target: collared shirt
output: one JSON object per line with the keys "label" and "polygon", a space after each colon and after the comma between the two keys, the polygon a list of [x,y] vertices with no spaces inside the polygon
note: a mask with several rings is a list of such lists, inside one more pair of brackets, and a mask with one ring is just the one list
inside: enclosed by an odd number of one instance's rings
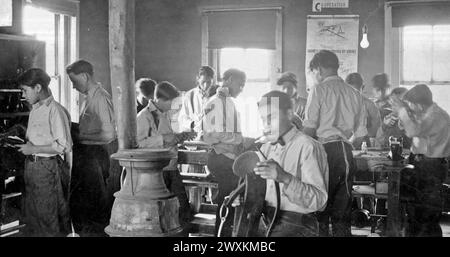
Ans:
{"label": "collared shirt", "polygon": [[[79,121],[79,129],[80,133],[79,138],[82,144],[94,145],[107,144],[116,139],[116,128],[113,105],[110,94],[100,85],[96,85],[88,90],[84,107],[82,109]],[[92,138],[98,138],[95,140]]]}
{"label": "collared shirt", "polygon": [[[149,101],[149,105],[137,114],[137,140],[139,148],[164,148],[163,134],[169,134],[173,133],[170,122],[168,112],[163,113],[154,105],[153,101]],[[164,168],[166,170],[175,170],[177,167],[177,158],[175,158],[170,161],[169,165]],[[177,153],[177,147],[171,147],[171,151]]]}
{"label": "collared shirt", "polygon": [[201,132],[202,130],[201,123],[204,107],[209,99],[208,92],[203,91],[198,87],[197,87],[190,90],[185,94],[179,116],[179,126],[182,131],[190,131],[192,122],[196,124],[194,128],[194,132]]}
{"label": "collared shirt", "polygon": [[435,103],[434,103],[418,121],[413,121],[404,107],[400,108],[399,113],[399,117],[402,125],[405,130],[408,137],[412,137],[412,142],[411,151],[415,154],[423,154],[428,157],[433,158],[445,158],[450,157],[450,117],[447,112],[446,112]]}
{"label": "collared shirt", "polygon": [[[34,145],[41,146],[51,145],[54,150],[60,154],[67,153],[72,150],[72,141],[70,133],[70,117],[67,111],[64,107],[54,100],[52,95],[43,101],[34,104],[30,113],[26,135],[27,139]],[[54,156],[56,154],[50,154],[38,153],[37,156],[46,157]]]}
{"label": "collared shirt", "polygon": [[323,82],[312,88],[308,97],[303,125],[304,127],[316,129],[316,133],[319,139],[323,143],[338,140],[348,141],[353,134],[357,138],[365,135],[366,127],[364,116],[365,108],[360,93],[342,80],[343,79],[336,75],[325,78]]}
{"label": "collared shirt", "polygon": [[[265,143],[260,149],[268,159],[272,159],[277,162],[287,172],[294,176],[288,186],[280,184],[281,193],[280,200],[280,208],[284,211],[290,211],[305,214],[323,210],[326,206],[328,195],[328,165],[326,152],[320,143],[293,127],[291,130],[282,137],[285,145]],[[266,195],[265,201],[269,206],[276,207],[276,197],[275,182],[272,180],[267,180]]]}
{"label": "collared shirt", "polygon": [[228,88],[221,87],[217,89],[217,93],[207,102],[204,108],[204,115],[202,120],[203,132],[202,131],[203,141],[210,144],[217,154],[223,154],[231,159],[235,159],[240,153],[243,141],[243,137],[241,131],[240,118],[234,103],[228,92]]}
{"label": "collared shirt", "polygon": [[365,114],[367,115],[367,121],[366,123],[368,136],[371,137],[376,137],[378,129],[381,127],[381,118],[380,113],[375,103],[368,98],[364,96],[362,96],[363,98],[363,102],[366,110]]}
{"label": "collared shirt", "polygon": [[303,129],[303,123],[305,112],[305,110],[307,99],[300,97],[297,93],[295,96],[291,98],[293,106],[294,114],[291,121],[299,130]]}
{"label": "collared shirt", "polygon": [[302,119],[304,119],[305,109],[307,101],[308,100],[296,94],[295,96],[291,98],[293,103],[293,107],[294,113],[300,117]]}

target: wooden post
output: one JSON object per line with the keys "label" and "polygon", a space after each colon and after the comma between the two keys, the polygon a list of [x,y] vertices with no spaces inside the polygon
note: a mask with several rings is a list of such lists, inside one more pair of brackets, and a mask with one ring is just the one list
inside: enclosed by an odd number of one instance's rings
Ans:
{"label": "wooden post", "polygon": [[135,81],[135,0],[109,0],[109,39],[110,61],[111,80],[112,94],[115,111],[118,130],[118,139],[119,149],[127,149],[136,148],[136,133],[137,128],[136,121],[136,101],[134,85]]}

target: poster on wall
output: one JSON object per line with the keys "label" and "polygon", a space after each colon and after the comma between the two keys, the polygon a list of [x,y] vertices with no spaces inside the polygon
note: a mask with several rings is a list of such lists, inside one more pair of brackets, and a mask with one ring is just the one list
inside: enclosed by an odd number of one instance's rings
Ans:
{"label": "poster on wall", "polygon": [[[306,54],[306,72],[309,68],[309,63],[315,53],[323,49],[334,51],[338,57],[340,62],[340,67],[338,73],[344,79],[349,74],[353,72],[357,72],[358,65],[359,15],[307,15],[307,31]],[[307,82],[307,86],[310,87],[313,85],[312,80],[306,73]]]}

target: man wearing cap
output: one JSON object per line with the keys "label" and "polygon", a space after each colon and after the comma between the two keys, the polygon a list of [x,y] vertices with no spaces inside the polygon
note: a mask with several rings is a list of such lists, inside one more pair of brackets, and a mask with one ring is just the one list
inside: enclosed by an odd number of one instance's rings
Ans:
{"label": "man wearing cap", "polygon": [[411,154],[409,158],[410,163],[414,165],[414,175],[415,180],[412,185],[414,189],[414,199],[408,209],[408,224],[407,235],[423,237],[423,236],[442,237],[442,231],[439,224],[439,220],[442,212],[442,205],[443,201],[441,191],[442,185],[447,176],[448,168],[448,158],[450,155],[450,116],[432,100],[432,94],[429,88],[423,84],[419,84],[412,88],[404,95],[402,101],[398,98],[392,98],[392,104],[393,112],[398,113],[399,118],[407,136],[412,138]]}
{"label": "man wearing cap", "polygon": [[295,74],[291,72],[284,72],[277,81],[277,85],[282,87],[282,91],[288,95],[291,99],[294,112],[291,122],[292,121],[298,129],[302,129],[302,122],[304,118],[304,112],[307,100],[307,99],[303,98],[298,95],[297,88],[298,88],[297,83],[297,79]]}

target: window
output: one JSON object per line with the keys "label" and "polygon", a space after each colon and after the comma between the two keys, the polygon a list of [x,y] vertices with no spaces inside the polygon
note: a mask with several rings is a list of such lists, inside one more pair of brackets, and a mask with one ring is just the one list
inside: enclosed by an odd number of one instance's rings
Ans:
{"label": "window", "polygon": [[440,106],[448,112],[450,112],[450,101],[447,100],[450,93],[450,51],[448,47],[450,44],[450,25],[420,25],[418,26],[406,26],[401,28],[401,68],[400,73],[401,79],[400,84],[408,89],[419,83],[423,83],[428,85],[433,94],[433,100]]}
{"label": "window", "polygon": [[260,49],[228,48],[219,49],[218,62],[218,73],[219,81],[222,81],[221,77],[226,70],[230,68],[236,68],[245,72],[247,76],[246,84],[242,92],[237,98],[235,102],[241,116],[241,127],[243,135],[247,137],[257,137],[262,135],[262,122],[257,110],[257,102],[261,97],[261,96],[270,91],[271,86],[270,81],[273,52],[272,50]]}
{"label": "window", "polygon": [[403,27],[402,40],[402,84],[413,84],[419,82],[430,84],[435,84],[450,83],[450,55],[448,47],[450,43],[450,25],[439,25],[434,26],[407,26]]}
{"label": "window", "polygon": [[71,113],[71,117],[73,121],[77,121],[78,117],[78,93],[73,89],[65,72],[65,67],[69,64],[77,59],[77,17],[66,14],[63,14],[56,11],[37,7],[33,5],[28,4],[24,6],[23,15],[23,33],[34,36],[39,40],[46,42],[45,55],[46,53],[46,71],[52,78],[50,86],[54,99],[60,103]]}

